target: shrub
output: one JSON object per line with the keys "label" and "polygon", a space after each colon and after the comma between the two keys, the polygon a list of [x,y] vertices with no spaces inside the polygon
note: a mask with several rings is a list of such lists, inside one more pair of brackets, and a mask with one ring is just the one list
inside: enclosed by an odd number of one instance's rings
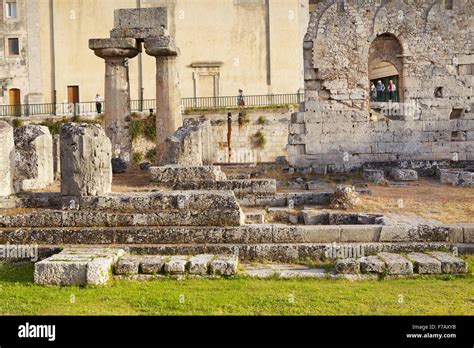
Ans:
{"label": "shrub", "polygon": [[143,153],[139,152],[135,152],[133,155],[133,164],[140,164],[143,160],[144,158]]}
{"label": "shrub", "polygon": [[266,123],[266,118],[264,116],[260,116],[258,119],[257,124],[260,125],[265,125]]}
{"label": "shrub", "polygon": [[149,150],[148,150],[145,155],[145,160],[146,158],[149,162],[154,163],[156,162],[156,148],[154,148]]}
{"label": "shrub", "polygon": [[14,128],[18,128],[23,126],[23,120],[19,119],[20,118],[16,118],[13,120],[13,124],[12,124]]}
{"label": "shrub", "polygon": [[266,144],[266,140],[265,136],[262,131],[258,131],[254,136],[254,140],[255,146],[259,148],[263,148]]}

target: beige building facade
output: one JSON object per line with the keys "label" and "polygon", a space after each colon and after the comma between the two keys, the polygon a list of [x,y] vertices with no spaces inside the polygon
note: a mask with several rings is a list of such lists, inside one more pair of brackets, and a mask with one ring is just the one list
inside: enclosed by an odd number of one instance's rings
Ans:
{"label": "beige building facade", "polygon": [[[93,102],[96,93],[104,95],[104,62],[88,49],[89,38],[107,37],[114,24],[114,9],[126,8],[168,7],[169,34],[173,36],[180,51],[178,64],[182,97],[235,96],[241,88],[246,95],[297,93],[304,88],[302,43],[309,19],[309,0],[2,0],[0,29],[3,43],[0,48],[0,81],[3,93],[0,103],[4,105],[42,103]],[[155,99],[155,60],[143,52],[136,58],[130,61],[131,100]]]}

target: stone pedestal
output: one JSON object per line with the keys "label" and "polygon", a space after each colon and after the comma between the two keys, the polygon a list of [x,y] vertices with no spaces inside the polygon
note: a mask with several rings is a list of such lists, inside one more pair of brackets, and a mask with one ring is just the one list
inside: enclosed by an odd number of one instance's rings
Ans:
{"label": "stone pedestal", "polygon": [[130,131],[131,114],[129,73],[128,60],[138,55],[140,49],[136,40],[129,38],[123,38],[119,39],[90,39],[89,46],[97,56],[103,58],[106,66],[104,99],[105,109],[105,129],[107,136],[111,139],[113,152],[114,157],[119,157],[126,162],[130,163],[132,159],[132,141]]}
{"label": "stone pedestal", "polygon": [[145,40],[146,53],[156,57],[156,101],[157,105],[156,116],[157,138],[157,160],[158,164],[163,165],[167,164],[165,156],[166,150],[166,139],[174,134],[177,129],[182,126],[183,122],[182,118],[181,101],[179,85],[179,77],[177,69],[177,57],[179,53],[171,37],[167,36],[162,36]]}
{"label": "stone pedestal", "polygon": [[106,195],[111,192],[112,174],[112,167],[111,165],[112,153],[111,141],[106,135],[103,129],[97,124],[83,124],[67,123],[62,126],[60,139],[61,141],[60,148],[61,156],[60,160],[61,166],[61,192],[62,196],[72,196],[76,197],[85,196],[99,196]]}
{"label": "stone pedestal", "polygon": [[0,189],[0,196],[8,196],[14,193],[13,182],[13,173],[15,157],[15,151],[13,129],[9,124],[3,121],[0,121]]}

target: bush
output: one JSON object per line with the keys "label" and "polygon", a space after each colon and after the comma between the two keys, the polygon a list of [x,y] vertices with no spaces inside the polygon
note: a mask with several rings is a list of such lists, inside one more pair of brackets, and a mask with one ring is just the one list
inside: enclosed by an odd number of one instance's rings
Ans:
{"label": "bush", "polygon": [[143,153],[139,152],[135,152],[133,155],[133,164],[140,164],[143,160],[144,158]]}
{"label": "bush", "polygon": [[257,125],[265,125],[266,123],[266,118],[264,116],[260,116],[258,119],[257,123],[259,124]]}
{"label": "bush", "polygon": [[136,116],[132,119],[130,125],[130,129],[132,140],[134,140],[142,136],[151,141],[156,141],[156,120],[154,114],[151,114],[144,119],[136,118]]}
{"label": "bush", "polygon": [[266,144],[266,139],[262,131],[258,131],[254,136],[254,140],[255,146],[259,148],[263,148]]}
{"label": "bush", "polygon": [[20,118],[16,118],[13,120],[13,124],[12,124],[14,128],[18,128],[23,126],[23,120],[19,119]]}
{"label": "bush", "polygon": [[148,150],[146,154],[145,155],[145,160],[146,158],[149,162],[154,163],[156,162],[156,148],[155,148]]}

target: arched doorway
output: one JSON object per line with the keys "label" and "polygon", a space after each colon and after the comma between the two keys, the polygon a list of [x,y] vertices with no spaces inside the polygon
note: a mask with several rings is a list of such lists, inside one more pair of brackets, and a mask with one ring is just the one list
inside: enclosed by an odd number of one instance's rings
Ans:
{"label": "arched doorway", "polygon": [[21,116],[21,93],[19,89],[11,89],[9,90],[9,94],[10,114],[13,116]]}
{"label": "arched doorway", "polygon": [[[393,34],[383,34],[374,39],[369,50],[368,73],[370,83],[375,85],[378,90],[377,84],[383,84],[384,89],[382,93],[377,93],[376,98],[371,97],[372,101],[385,102],[390,100],[393,102],[403,102],[403,49],[398,39]],[[395,91],[390,95],[388,86],[391,80],[395,86]]]}

